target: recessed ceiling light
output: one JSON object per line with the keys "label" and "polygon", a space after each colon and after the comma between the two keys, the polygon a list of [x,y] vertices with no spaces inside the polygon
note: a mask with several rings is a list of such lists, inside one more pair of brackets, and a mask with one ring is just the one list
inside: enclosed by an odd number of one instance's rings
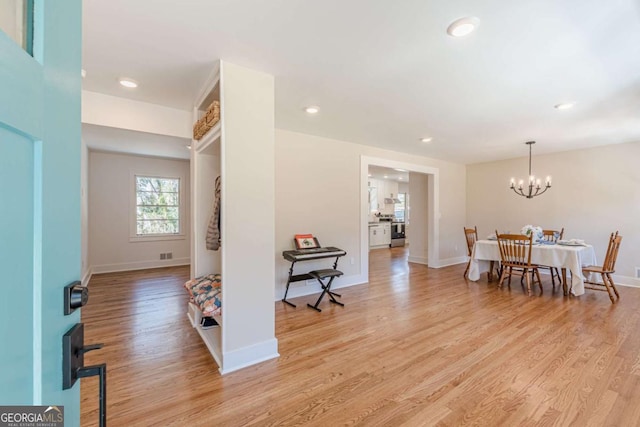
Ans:
{"label": "recessed ceiling light", "polygon": [[368,177],[372,177],[372,174],[368,174]]}
{"label": "recessed ceiling light", "polygon": [[395,171],[402,172],[407,172],[407,170],[402,169],[398,168],[394,168]]}
{"label": "recessed ceiling light", "polygon": [[397,178],[400,180],[403,180],[403,178],[401,177]]}
{"label": "recessed ceiling light", "polygon": [[463,37],[469,34],[475,30],[479,24],[479,19],[475,17],[464,17],[457,20],[451,23],[447,29],[448,34],[453,37]]}
{"label": "recessed ceiling light", "polygon": [[309,114],[317,114],[319,111],[319,107],[315,106],[309,106],[305,108],[305,112]]}
{"label": "recessed ceiling light", "polygon": [[386,179],[389,177],[386,175],[384,175],[384,178]]}
{"label": "recessed ceiling light", "polygon": [[133,80],[126,78],[120,78],[118,81],[120,84],[121,85],[127,88],[136,88],[138,87],[138,83]]}
{"label": "recessed ceiling light", "polygon": [[85,78],[87,73],[86,74],[86,70],[85,69],[81,69],[81,74],[82,78]]}
{"label": "recessed ceiling light", "polygon": [[425,138],[421,138],[420,141],[424,143],[428,143],[432,141],[434,139],[431,137],[423,137]]}
{"label": "recessed ceiling light", "polygon": [[553,107],[556,109],[561,110],[569,109],[572,108],[575,104],[575,103],[570,102],[568,103],[563,103],[557,104]]}

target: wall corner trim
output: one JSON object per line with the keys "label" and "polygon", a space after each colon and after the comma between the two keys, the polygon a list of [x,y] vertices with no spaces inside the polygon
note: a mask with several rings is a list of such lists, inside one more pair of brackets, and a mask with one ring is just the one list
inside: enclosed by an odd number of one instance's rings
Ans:
{"label": "wall corner trim", "polygon": [[462,256],[458,257],[455,257],[444,259],[437,260],[435,264],[431,265],[430,266],[430,267],[437,268],[441,268],[454,265],[461,264],[468,262],[468,256]]}
{"label": "wall corner trim", "polygon": [[85,287],[87,286],[93,274],[92,267],[89,267],[83,276],[81,280],[81,285]]}
{"label": "wall corner trim", "polygon": [[275,358],[279,357],[278,348],[278,341],[275,337],[268,340],[232,351],[223,353],[223,362],[222,366],[219,370],[222,375],[236,371],[246,367],[250,366]]}

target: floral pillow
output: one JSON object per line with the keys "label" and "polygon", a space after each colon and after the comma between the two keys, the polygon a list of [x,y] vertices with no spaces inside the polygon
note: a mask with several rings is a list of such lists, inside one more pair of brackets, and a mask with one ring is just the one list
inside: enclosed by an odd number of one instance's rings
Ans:
{"label": "floral pillow", "polygon": [[203,316],[209,316],[220,315],[222,302],[221,281],[221,274],[212,274],[197,278],[187,281],[184,285],[190,295],[192,300],[201,309]]}

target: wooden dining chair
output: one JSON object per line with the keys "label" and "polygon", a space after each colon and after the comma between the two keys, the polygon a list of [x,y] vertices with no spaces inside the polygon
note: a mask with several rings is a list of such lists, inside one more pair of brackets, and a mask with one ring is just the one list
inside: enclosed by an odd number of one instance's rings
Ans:
{"label": "wooden dining chair", "polygon": [[[504,280],[509,277],[508,285],[510,289],[511,277],[514,275],[520,276],[526,280],[528,296],[532,294],[531,289],[531,282],[537,280],[542,293],[542,286],[537,265],[531,263],[531,251],[533,240],[533,234],[528,237],[520,234],[499,234],[496,230],[497,239],[501,257],[502,271],[498,287],[502,287]],[[530,275],[527,273],[534,272]]]}
{"label": "wooden dining chair", "polygon": [[559,240],[563,238],[564,232],[564,228],[560,229],[562,230],[543,230],[543,240],[556,243]]}
{"label": "wooden dining chair", "polygon": [[471,258],[475,242],[478,240],[477,228],[475,225],[474,228],[468,228],[464,227],[464,231],[468,252],[469,260],[466,267],[462,277],[466,278],[470,268]]}
{"label": "wooden dining chair", "polygon": [[589,266],[581,268],[583,273],[591,273],[600,274],[602,281],[602,283],[589,280],[589,277],[585,282],[585,288],[595,290],[607,292],[612,303],[615,303],[614,297],[613,293],[619,299],[620,297],[611,275],[615,273],[615,265],[622,237],[617,232],[611,234],[607,251],[605,257],[604,262],[602,266]]}
{"label": "wooden dining chair", "polygon": [[[564,231],[564,227],[560,230],[543,230],[543,241],[557,243],[557,241],[563,239]],[[550,271],[553,288],[555,289],[555,277],[557,277],[561,285],[562,283],[562,279],[558,268],[549,266],[544,266],[540,265],[539,268],[542,269],[549,269]]]}

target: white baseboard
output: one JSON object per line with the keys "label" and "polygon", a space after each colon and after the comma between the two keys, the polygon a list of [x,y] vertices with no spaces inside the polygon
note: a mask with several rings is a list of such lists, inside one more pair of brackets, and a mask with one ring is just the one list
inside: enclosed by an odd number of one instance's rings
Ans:
{"label": "white baseboard", "polygon": [[219,368],[222,375],[275,358],[279,357],[278,348],[278,340],[274,338],[269,340],[249,346],[236,350],[224,353],[222,358],[223,362],[223,367]]}
{"label": "white baseboard", "polygon": [[427,257],[423,257],[409,256],[408,258],[408,262],[412,263],[416,263],[426,265],[428,265],[428,259]]}
{"label": "white baseboard", "polygon": [[111,264],[95,265],[91,267],[92,275],[97,274],[117,272],[137,270],[166,267],[186,265],[190,264],[190,258],[175,258],[177,259],[165,260],[142,261],[123,263]]}
{"label": "white baseboard", "polygon": [[92,276],[93,272],[91,267],[89,267],[85,273],[81,280],[81,285],[85,288],[88,284]]}
{"label": "white baseboard", "polygon": [[[322,292],[322,288],[314,278],[313,281],[299,282],[294,282],[290,284],[289,291],[287,295],[287,300],[294,298],[315,294]],[[340,277],[335,279],[331,287],[332,290],[363,284],[368,282],[368,278],[361,275],[351,275],[353,276]],[[276,297],[275,301],[281,301],[284,296],[284,293],[286,289],[286,285]]]}
{"label": "white baseboard", "polygon": [[382,244],[384,245],[370,246],[369,245],[369,250],[382,249],[388,249],[390,248],[389,244]]}
{"label": "white baseboard", "polygon": [[456,257],[445,259],[437,260],[435,265],[430,265],[430,267],[437,268],[441,268],[449,266],[461,264],[469,262],[468,261],[468,256],[459,256],[461,257]]}
{"label": "white baseboard", "polygon": [[613,276],[613,280],[616,286],[636,287],[640,288],[640,279],[639,279],[629,276],[616,275],[614,274]]}

